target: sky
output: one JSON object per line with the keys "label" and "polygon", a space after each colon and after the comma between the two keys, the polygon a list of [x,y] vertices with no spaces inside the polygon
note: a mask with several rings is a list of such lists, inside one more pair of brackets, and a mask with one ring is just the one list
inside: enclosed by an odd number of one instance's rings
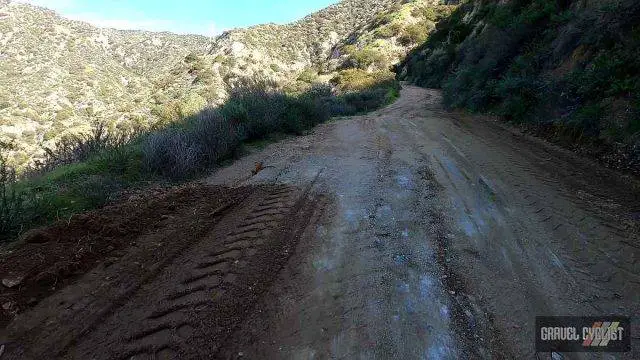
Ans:
{"label": "sky", "polygon": [[315,11],[338,2],[338,0],[178,0],[16,0],[20,2],[27,3],[52,9],[64,17],[88,22],[96,26],[154,31],[167,31],[183,34],[198,34],[210,36],[218,35],[226,30],[271,22],[282,24],[297,20]]}

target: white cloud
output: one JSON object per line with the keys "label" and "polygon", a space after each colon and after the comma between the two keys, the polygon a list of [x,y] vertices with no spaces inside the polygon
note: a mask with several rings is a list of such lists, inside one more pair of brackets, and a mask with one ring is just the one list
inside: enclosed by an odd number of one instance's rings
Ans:
{"label": "white cloud", "polygon": [[26,3],[37,6],[49,8],[49,9],[60,10],[72,9],[76,3],[75,4],[75,0],[14,0],[17,2]]}
{"label": "white cloud", "polygon": [[143,30],[157,32],[167,31],[182,34],[199,34],[207,36],[217,36],[225,30],[217,27],[214,23],[204,24],[191,23],[187,22],[163,19],[155,19],[145,18],[143,14],[135,13],[127,14],[131,17],[125,18],[116,18],[106,17],[102,14],[90,12],[79,13],[75,11],[76,0],[15,0],[18,2],[27,3],[55,10],[64,17],[74,20],[83,21],[99,27],[112,28],[124,30]]}
{"label": "white cloud", "polygon": [[78,13],[74,14],[64,15],[66,17],[75,20],[83,21],[99,27],[122,29],[123,30],[135,30],[158,31],[170,31],[175,25],[173,22],[165,20],[139,18],[135,20],[128,19],[110,18],[103,17],[95,13]]}

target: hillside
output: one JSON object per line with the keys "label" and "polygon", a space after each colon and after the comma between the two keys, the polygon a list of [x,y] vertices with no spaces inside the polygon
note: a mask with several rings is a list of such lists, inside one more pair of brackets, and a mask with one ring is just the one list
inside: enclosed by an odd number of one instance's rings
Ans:
{"label": "hillside", "polygon": [[640,33],[637,20],[640,16],[640,3],[632,0],[574,1],[537,0],[529,1],[466,1],[448,18],[439,24],[436,32],[398,67],[399,78],[427,87],[441,87],[444,91],[444,100],[447,106],[495,114],[539,135],[582,153],[588,153],[615,168],[640,174],[640,62],[637,55],[640,51]]}
{"label": "hillside", "polygon": [[162,89],[158,83],[162,76],[189,53],[206,51],[210,42],[207,38],[198,36],[179,36],[167,33],[157,34],[145,32],[99,29],[81,22],[67,20],[48,10],[18,3],[5,2],[0,8],[0,71],[3,77],[3,84],[0,88],[0,133],[3,141],[15,140],[17,148],[12,154],[17,165],[23,164],[38,153],[40,145],[51,146],[63,135],[89,129],[93,120],[105,121],[112,127],[128,128],[153,123],[151,112]]}
{"label": "hillside", "polygon": [[[385,70],[424,38],[433,27],[437,16],[421,10],[434,5],[435,1],[361,0],[346,0],[287,25],[269,24],[229,31],[216,38],[96,28],[86,23],[68,20],[49,10],[4,0],[0,4],[0,70],[5,80],[0,90],[0,141],[11,146],[8,156],[15,167],[23,167],[43,154],[43,147],[53,147],[62,137],[87,131],[97,122],[105,123],[110,130],[130,131],[176,120],[194,113],[208,104],[219,104],[227,95],[229,86],[236,84],[239,79],[260,77],[273,79],[282,84],[287,84],[304,74],[312,73],[290,88],[298,90],[315,81],[327,81],[335,76],[335,71],[342,68],[359,67],[368,71]],[[405,27],[413,26],[414,38],[406,34]],[[417,34],[415,24],[428,24]],[[373,61],[377,66],[362,66],[363,62]],[[404,33],[406,40],[398,40]]]}
{"label": "hillside", "polygon": [[259,142],[285,135],[299,135],[334,116],[352,116],[373,111],[398,99],[400,86],[390,68],[435,29],[434,24],[452,11],[453,7],[435,4],[432,0],[379,2],[368,0],[347,0],[288,25],[265,25],[230,31],[216,38],[98,29],[84,23],[66,20],[45,9],[5,2],[3,6],[3,71],[10,85],[2,88],[2,123],[0,127],[0,180],[0,222],[0,238],[12,238],[25,229],[108,204],[125,192],[157,182],[193,179],[237,156],[255,141]]}
{"label": "hillside", "polygon": [[328,71],[344,68],[358,68],[368,70],[384,70],[404,59],[409,50],[425,42],[440,20],[447,17],[455,7],[447,5],[440,5],[440,1],[406,1],[396,4],[387,10],[378,13],[372,21],[355,31],[338,43],[330,57],[326,67]]}

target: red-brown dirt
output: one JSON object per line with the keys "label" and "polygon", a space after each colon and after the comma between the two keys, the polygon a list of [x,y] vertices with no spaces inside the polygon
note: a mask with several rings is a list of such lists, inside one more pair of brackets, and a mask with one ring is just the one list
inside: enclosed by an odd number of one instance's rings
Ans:
{"label": "red-brown dirt", "polygon": [[19,284],[9,288],[3,287],[0,297],[3,304],[11,304],[3,310],[5,355],[10,358],[39,358],[59,356],[73,358],[125,358],[144,354],[198,358],[215,353],[223,341],[270,283],[289,256],[299,236],[316,212],[316,199],[311,199],[308,191],[286,186],[249,186],[237,188],[200,185],[189,185],[180,188],[134,199],[27,233],[23,239],[23,244],[2,259],[0,272],[6,279],[19,279]]}

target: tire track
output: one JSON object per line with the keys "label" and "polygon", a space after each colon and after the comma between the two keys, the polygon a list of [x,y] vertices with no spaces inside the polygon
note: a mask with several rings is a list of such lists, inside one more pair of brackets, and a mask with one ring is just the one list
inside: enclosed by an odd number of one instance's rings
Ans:
{"label": "tire track", "polygon": [[[405,141],[416,143],[412,151],[419,153],[447,188],[447,201],[452,209],[451,214],[459,229],[470,241],[456,244],[449,256],[461,258],[457,266],[463,269],[458,275],[470,279],[477,297],[489,296],[489,300],[481,305],[489,311],[508,318],[500,324],[509,331],[514,322],[519,326],[535,314],[581,315],[586,313],[637,313],[640,278],[640,240],[635,226],[629,220],[629,212],[637,211],[638,203],[632,200],[638,196],[603,184],[617,184],[611,176],[541,146],[532,146],[521,138],[487,124],[491,122],[462,115],[459,119],[449,113],[431,110],[427,115],[419,114],[413,122],[423,125],[417,128],[389,123],[390,128],[401,131]],[[522,308],[512,308],[509,302],[522,303]],[[516,348],[525,348],[520,344],[512,344]]]}
{"label": "tire track", "polygon": [[[143,287],[122,310],[116,313],[104,324],[79,342],[77,347],[66,353],[67,358],[127,359],[134,358],[201,358],[215,353],[223,344],[229,333],[241,320],[243,315],[266,289],[288,257],[299,236],[296,229],[306,228],[309,218],[306,214],[314,208],[309,199],[310,186],[303,190],[288,186],[263,186],[257,188],[253,194],[238,206],[238,210],[226,214],[222,222],[217,226],[195,246],[162,271],[158,278]],[[124,325],[126,329],[118,328]]]}
{"label": "tire track", "polygon": [[[516,154],[518,149],[511,147],[512,151],[502,151],[498,144],[511,146],[511,142],[498,139],[495,135],[484,134],[474,138],[489,150],[481,153],[494,155],[483,156],[480,160],[472,155],[478,153],[477,144],[472,146],[477,150],[470,152],[472,142],[460,142],[462,146],[455,146],[455,152],[461,152],[465,163],[469,164],[468,159],[475,159],[474,163],[479,166],[478,172],[507,175],[498,177],[520,189],[514,194],[502,194],[512,202],[527,208],[534,221],[546,225],[550,233],[555,234],[550,239],[558,249],[563,261],[572,261],[578,266],[586,263],[591,254],[575,254],[574,249],[567,249],[565,245],[578,242],[582,237],[611,263],[616,258],[627,258],[621,262],[635,264],[636,251],[633,247],[619,241],[600,241],[607,237],[613,239],[630,237],[629,226],[621,223],[615,218],[598,214],[594,211],[593,204],[568,192],[561,182],[557,174],[551,174],[534,165],[538,162],[545,162],[546,167],[563,168],[567,166],[559,161],[547,161],[556,158],[538,156],[531,160]],[[623,267],[627,274],[634,277],[640,276],[640,269]],[[482,159],[506,159],[506,162],[484,161]],[[592,280],[580,276],[580,281],[586,285]],[[577,261],[568,255],[570,253],[580,257],[582,261]],[[555,198],[543,195],[543,193],[554,193]],[[620,245],[617,249],[611,249],[616,243]],[[604,268],[607,264],[594,265]],[[470,131],[461,130],[469,135]],[[587,207],[591,212],[583,211]],[[589,272],[583,269],[582,274]],[[531,155],[528,151],[523,154]],[[514,168],[520,171],[509,170]],[[572,211],[568,212],[569,207]]]}

